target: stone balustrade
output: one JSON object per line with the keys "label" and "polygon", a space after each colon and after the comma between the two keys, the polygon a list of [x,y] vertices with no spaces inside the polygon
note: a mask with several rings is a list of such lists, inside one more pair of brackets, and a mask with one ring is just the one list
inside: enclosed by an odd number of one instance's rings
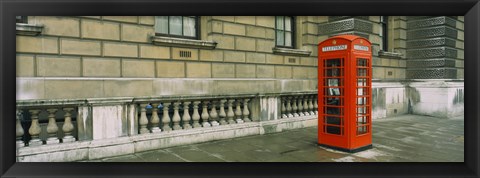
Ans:
{"label": "stone balustrade", "polygon": [[318,95],[314,94],[297,94],[295,95],[286,95],[280,96],[281,104],[281,118],[288,118],[304,116],[309,116],[318,115]]}
{"label": "stone balustrade", "polygon": [[252,122],[249,109],[251,100],[254,96],[246,96],[237,98],[217,97],[209,97],[194,99],[183,98],[179,99],[167,99],[163,100],[159,99],[153,99],[149,101],[144,100],[138,103],[138,118],[139,134],[163,132],[179,130],[186,130],[190,129],[214,127],[222,125],[237,124],[248,122]]}
{"label": "stone balustrade", "polygon": [[40,107],[33,107],[17,108],[16,113],[16,143],[17,147],[48,145],[55,144],[72,142],[76,142],[76,122],[74,114],[76,113],[76,108],[68,106],[42,106]]}
{"label": "stone balustrade", "polygon": [[280,132],[284,130],[313,126],[317,124],[317,91],[303,92],[248,94],[216,95],[195,95],[128,97],[77,99],[62,99],[17,101],[16,133],[17,143],[17,161],[72,161],[88,159],[96,159],[133,153],[161,148],[222,139],[227,139],[252,135]]}

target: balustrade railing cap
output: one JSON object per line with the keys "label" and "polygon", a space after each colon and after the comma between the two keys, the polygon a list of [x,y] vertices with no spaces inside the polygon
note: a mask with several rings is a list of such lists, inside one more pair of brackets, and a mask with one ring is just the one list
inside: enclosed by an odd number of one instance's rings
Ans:
{"label": "balustrade railing cap", "polygon": [[135,97],[133,101],[136,102],[141,102],[160,101],[167,101],[188,100],[196,100],[215,99],[236,98],[256,97],[259,94],[223,94],[207,95],[204,94],[200,95],[175,95],[161,96],[141,97]]}
{"label": "balustrade railing cap", "polygon": [[88,104],[101,105],[117,104],[120,103],[130,103],[132,102],[134,98],[132,97],[116,97],[114,98],[93,98],[87,99]]}
{"label": "balustrade railing cap", "polygon": [[261,96],[281,96],[298,95],[313,94],[317,94],[316,89],[311,91],[291,92],[263,93],[245,93],[229,94],[195,95],[177,95],[155,96],[133,97],[122,97],[100,98],[78,99],[55,99],[33,100],[17,100],[16,103],[17,107],[29,107],[48,106],[59,105],[63,106],[67,105],[83,105],[87,104],[100,105],[105,105],[123,103],[141,102],[162,101],[192,100],[219,99],[244,98],[251,98]]}
{"label": "balustrade railing cap", "polygon": [[44,106],[63,105],[61,106],[70,105],[81,105],[86,104],[87,100],[83,99],[45,99],[41,100],[17,100],[16,102],[16,106],[19,107],[31,107]]}
{"label": "balustrade railing cap", "polygon": [[287,92],[277,93],[278,95],[283,96],[295,95],[299,95],[314,94],[318,94],[318,91],[316,90],[311,90],[313,91],[309,91],[293,92]]}

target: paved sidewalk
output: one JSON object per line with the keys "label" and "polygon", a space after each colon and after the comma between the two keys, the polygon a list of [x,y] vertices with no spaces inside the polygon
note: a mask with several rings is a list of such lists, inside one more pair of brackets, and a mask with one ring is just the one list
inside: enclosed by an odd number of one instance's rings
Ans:
{"label": "paved sidewalk", "polygon": [[91,161],[114,162],[464,162],[464,116],[447,119],[413,115],[405,115],[384,119],[378,119],[373,122],[373,148],[368,150],[352,154],[332,150],[317,146],[317,127],[313,127],[293,130],[280,133],[246,137],[168,148],[122,156]]}

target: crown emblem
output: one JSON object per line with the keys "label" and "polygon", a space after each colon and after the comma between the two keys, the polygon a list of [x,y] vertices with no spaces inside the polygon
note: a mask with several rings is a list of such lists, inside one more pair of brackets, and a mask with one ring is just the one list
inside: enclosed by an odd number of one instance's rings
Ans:
{"label": "crown emblem", "polygon": [[332,43],[333,44],[335,45],[336,44],[336,40],[333,40]]}

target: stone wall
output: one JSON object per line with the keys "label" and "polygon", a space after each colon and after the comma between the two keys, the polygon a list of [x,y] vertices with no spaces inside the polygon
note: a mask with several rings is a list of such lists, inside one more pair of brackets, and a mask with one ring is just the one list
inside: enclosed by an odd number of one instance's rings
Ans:
{"label": "stone wall", "polygon": [[[112,95],[137,96],[166,94],[170,93],[185,94],[193,94],[199,91],[186,87],[193,86],[196,90],[200,86],[204,89],[213,92],[212,88],[221,88],[221,83],[226,83],[225,89],[240,88],[241,92],[260,92],[276,86],[274,79],[287,80],[279,84],[281,88],[286,81],[301,85],[294,88],[300,91],[316,89],[315,85],[317,74],[317,59],[313,54],[300,56],[293,53],[274,53],[275,41],[275,16],[254,16],[250,17],[240,16],[202,16],[200,22],[200,41],[217,41],[216,49],[206,49],[193,46],[180,47],[169,44],[154,44],[151,38],[154,34],[154,16],[146,16],[111,17],[105,16],[71,17],[55,17],[31,16],[27,18],[29,24],[43,25],[43,31],[37,36],[27,36],[17,35],[17,99],[83,98],[94,97],[108,97]],[[306,36],[314,25],[301,25],[310,23],[313,17],[297,17],[297,36]],[[317,42],[307,43],[300,40],[297,46],[299,50],[306,49],[311,50]],[[172,87],[163,84],[172,83],[170,79],[181,79]],[[192,54],[188,57],[181,57],[180,52],[187,52]],[[235,79],[235,84],[224,80]],[[250,86],[260,84],[260,89]],[[266,83],[258,79],[270,79]],[[193,85],[200,82],[200,85]]]}

